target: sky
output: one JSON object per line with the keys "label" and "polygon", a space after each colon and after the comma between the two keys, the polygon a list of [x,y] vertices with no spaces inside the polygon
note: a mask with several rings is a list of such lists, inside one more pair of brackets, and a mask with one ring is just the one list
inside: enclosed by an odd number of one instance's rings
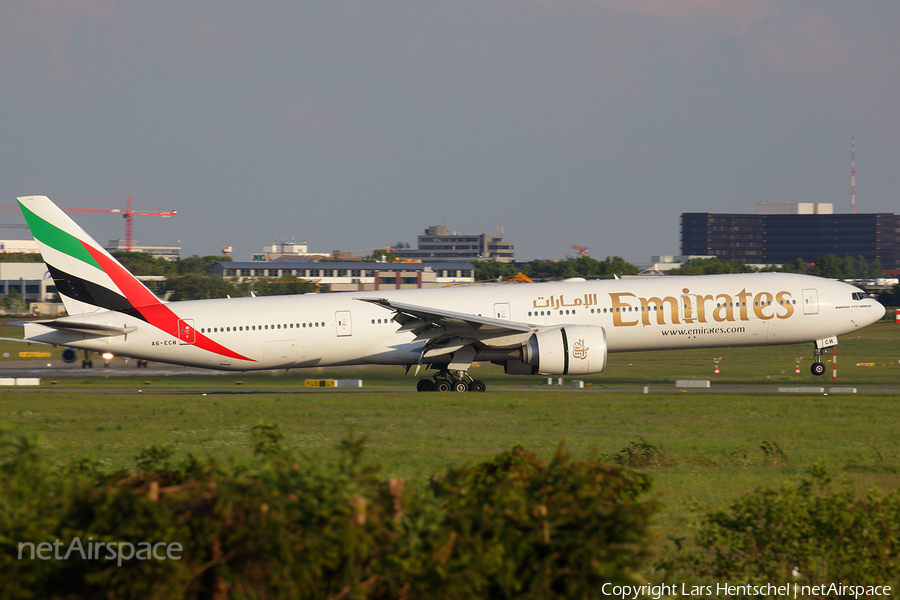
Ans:
{"label": "sky", "polygon": [[[259,1],[3,0],[0,11],[0,204],[15,204],[15,196],[43,194],[61,205],[128,196],[161,210],[178,210],[176,218],[135,217],[135,238],[146,245],[182,244],[182,256],[217,254],[229,244],[240,261],[279,239],[305,241],[312,251],[361,250],[415,240],[431,224],[470,234],[496,233],[501,224],[520,261],[574,255],[571,245],[587,246],[592,257],[620,256],[633,263],[648,263],[652,254],[679,254],[681,212],[754,213],[758,202],[833,202],[836,212],[850,212],[851,135],[856,137],[856,212],[900,212],[900,4],[894,0],[552,0],[482,1],[334,0],[330,2]],[[124,236],[123,220],[108,215],[74,215],[101,244]],[[23,223],[22,215],[0,211],[0,223]],[[4,229],[0,237],[23,237],[16,229]],[[124,207],[123,201],[88,206]]]}

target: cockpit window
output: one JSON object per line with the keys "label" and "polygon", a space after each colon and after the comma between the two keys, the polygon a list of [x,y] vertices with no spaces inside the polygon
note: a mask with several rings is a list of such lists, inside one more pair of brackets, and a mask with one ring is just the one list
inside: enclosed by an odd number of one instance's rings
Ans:
{"label": "cockpit window", "polygon": [[866,293],[864,292],[854,292],[851,297],[855,300],[863,300],[871,297]]}

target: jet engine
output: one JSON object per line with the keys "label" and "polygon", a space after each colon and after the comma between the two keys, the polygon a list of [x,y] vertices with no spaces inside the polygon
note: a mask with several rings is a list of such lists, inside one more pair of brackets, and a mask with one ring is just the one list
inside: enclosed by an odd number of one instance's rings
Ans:
{"label": "jet engine", "polygon": [[72,363],[76,361],[77,357],[77,352],[74,348],[66,347],[62,352],[62,360],[66,363]]}
{"label": "jet engine", "polygon": [[522,362],[535,367],[537,374],[552,375],[583,375],[602,372],[606,368],[607,356],[607,339],[605,329],[599,326],[585,325],[574,325],[540,331],[532,336],[523,348]]}

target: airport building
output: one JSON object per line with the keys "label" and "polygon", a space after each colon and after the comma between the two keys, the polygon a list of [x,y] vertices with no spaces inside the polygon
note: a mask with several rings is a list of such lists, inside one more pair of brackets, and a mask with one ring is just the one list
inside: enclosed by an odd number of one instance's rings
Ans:
{"label": "airport building", "polygon": [[277,278],[289,276],[330,287],[331,291],[360,291],[438,287],[457,284],[466,284],[474,282],[473,266],[468,263],[392,263],[370,262],[311,262],[273,261],[269,262],[218,262],[211,267],[211,274],[240,281],[250,278],[264,277]]}
{"label": "airport building", "polygon": [[681,214],[681,254],[715,256],[722,260],[741,259],[754,264],[776,264],[793,263],[799,258],[806,262],[813,262],[819,255],[830,254],[841,257],[850,256],[862,256],[869,262],[879,259],[884,269],[900,269],[900,217],[891,213],[847,214],[834,214],[830,204],[797,203],[793,204],[759,204],[757,214],[687,213]]}
{"label": "airport building", "polygon": [[16,263],[0,263],[0,296],[5,298],[13,289],[27,303],[48,301],[54,299],[56,292],[56,286],[44,262],[28,263]]}
{"label": "airport building", "polygon": [[514,261],[514,242],[504,242],[501,234],[495,235],[484,234],[470,235],[450,231],[444,226],[432,226],[425,229],[424,235],[418,235],[417,248],[413,249],[396,249],[392,252],[400,259],[418,259],[429,262],[487,260],[495,260],[499,262],[509,263]]}
{"label": "airport building", "polygon": [[330,258],[331,255],[327,253],[315,253],[309,252],[306,242],[300,243],[293,240],[290,242],[281,241],[268,246],[263,246],[263,253],[254,253],[252,256],[252,261],[257,262],[273,261],[310,260],[315,260],[323,258]]}
{"label": "airport building", "polygon": [[[180,259],[181,246],[141,246],[137,240],[133,240],[131,251],[136,252],[141,252],[149,254],[155,258],[162,258],[174,262]],[[126,240],[110,240],[108,244],[103,248],[110,253],[127,251]]]}
{"label": "airport building", "polygon": [[32,239],[30,240],[0,240],[0,253],[5,254],[12,253],[35,254],[40,252],[36,241]]}

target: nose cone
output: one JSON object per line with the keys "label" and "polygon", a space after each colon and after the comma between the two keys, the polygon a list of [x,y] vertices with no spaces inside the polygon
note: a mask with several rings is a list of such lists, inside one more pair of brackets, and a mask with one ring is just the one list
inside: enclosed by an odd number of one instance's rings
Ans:
{"label": "nose cone", "polygon": [[874,318],[873,322],[881,319],[885,315],[886,311],[885,306],[879,302],[875,300],[873,308],[874,314]]}

